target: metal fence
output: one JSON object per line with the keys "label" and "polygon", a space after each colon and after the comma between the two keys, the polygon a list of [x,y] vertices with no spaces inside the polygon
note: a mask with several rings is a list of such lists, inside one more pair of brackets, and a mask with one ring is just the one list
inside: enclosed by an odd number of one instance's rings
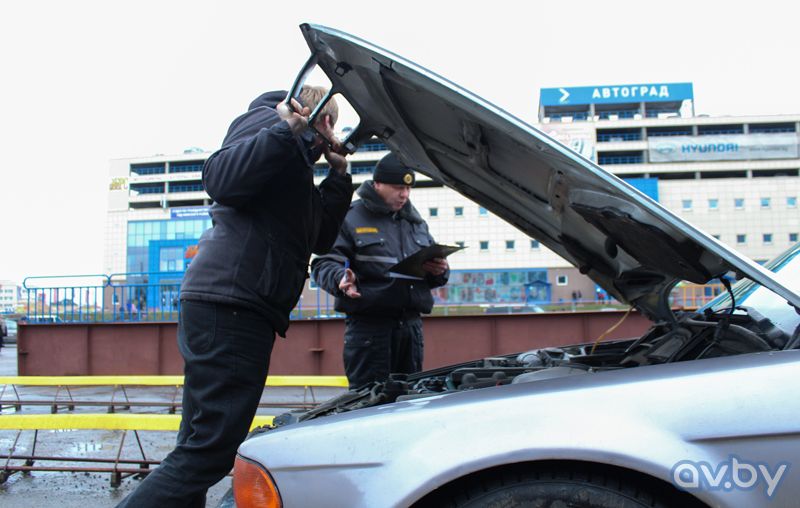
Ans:
{"label": "metal fence", "polygon": [[[26,277],[22,284],[27,296],[21,316],[29,323],[129,322],[134,321],[177,321],[179,312],[182,272],[133,272],[129,273]],[[317,291],[316,301],[308,302],[301,299],[291,313],[291,319],[322,319],[342,316],[333,309],[334,298],[323,291]]]}
{"label": "metal fence", "polygon": [[[22,282],[28,299],[20,315],[29,323],[59,323],[157,321],[177,321],[180,304],[179,292],[183,272],[138,272],[134,273],[28,277]],[[498,301],[490,304],[450,304],[436,303],[434,315],[449,315],[576,311],[627,307],[614,300],[598,300],[579,299],[534,305]],[[334,310],[334,297],[318,288],[316,291],[307,291],[290,314],[291,320],[340,318],[344,316]],[[692,309],[702,306],[723,291],[720,284],[700,286],[692,285],[675,287],[672,294],[673,306]]]}

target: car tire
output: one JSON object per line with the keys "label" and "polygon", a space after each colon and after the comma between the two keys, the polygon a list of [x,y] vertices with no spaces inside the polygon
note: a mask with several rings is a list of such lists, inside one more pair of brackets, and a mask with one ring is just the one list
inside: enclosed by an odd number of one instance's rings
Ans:
{"label": "car tire", "polygon": [[474,475],[445,488],[417,504],[417,508],[439,507],[460,508],[483,508],[519,506],[530,507],[611,508],[642,508],[698,507],[704,505],[688,494],[651,478],[627,473],[623,471],[609,470],[594,467],[570,466],[557,469],[534,467],[515,466],[506,469]]}

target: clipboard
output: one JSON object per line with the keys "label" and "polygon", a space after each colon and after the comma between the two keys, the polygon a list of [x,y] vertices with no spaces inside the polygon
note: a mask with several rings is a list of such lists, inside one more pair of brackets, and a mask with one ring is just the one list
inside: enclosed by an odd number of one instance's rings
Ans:
{"label": "clipboard", "polygon": [[434,244],[418,251],[402,260],[388,269],[388,276],[395,278],[400,278],[420,280],[424,279],[428,273],[422,267],[424,262],[433,258],[445,258],[454,253],[465,248],[464,246],[438,244]]}

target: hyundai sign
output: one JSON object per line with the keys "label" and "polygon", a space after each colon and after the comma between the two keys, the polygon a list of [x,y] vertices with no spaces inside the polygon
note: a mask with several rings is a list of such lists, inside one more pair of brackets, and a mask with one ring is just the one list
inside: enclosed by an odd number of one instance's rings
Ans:
{"label": "hyundai sign", "polygon": [[598,86],[550,88],[540,88],[540,106],[559,106],[597,104],[609,104],[651,102],[671,102],[687,100],[693,100],[693,83],[658,83],[654,84],[641,84]]}
{"label": "hyundai sign", "polygon": [[699,161],[738,160],[793,159],[798,158],[798,136],[794,133],[777,133],[773,134],[682,136],[648,139],[649,162],[676,162]]}

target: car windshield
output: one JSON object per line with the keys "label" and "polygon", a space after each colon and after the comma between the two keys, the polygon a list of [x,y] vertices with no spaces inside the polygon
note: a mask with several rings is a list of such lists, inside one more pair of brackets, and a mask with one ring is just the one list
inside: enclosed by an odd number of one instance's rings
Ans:
{"label": "car windshield", "polygon": [[[743,306],[755,309],[787,333],[792,334],[800,324],[800,316],[797,311],[782,298],[770,290],[750,280],[742,280],[732,287],[736,302],[736,307]],[[778,279],[787,287],[795,292],[800,292],[800,245],[797,245],[777,258],[767,265],[768,269],[779,274]],[[730,294],[724,293],[699,310],[711,309],[715,312],[722,312],[730,308],[731,304]]]}

